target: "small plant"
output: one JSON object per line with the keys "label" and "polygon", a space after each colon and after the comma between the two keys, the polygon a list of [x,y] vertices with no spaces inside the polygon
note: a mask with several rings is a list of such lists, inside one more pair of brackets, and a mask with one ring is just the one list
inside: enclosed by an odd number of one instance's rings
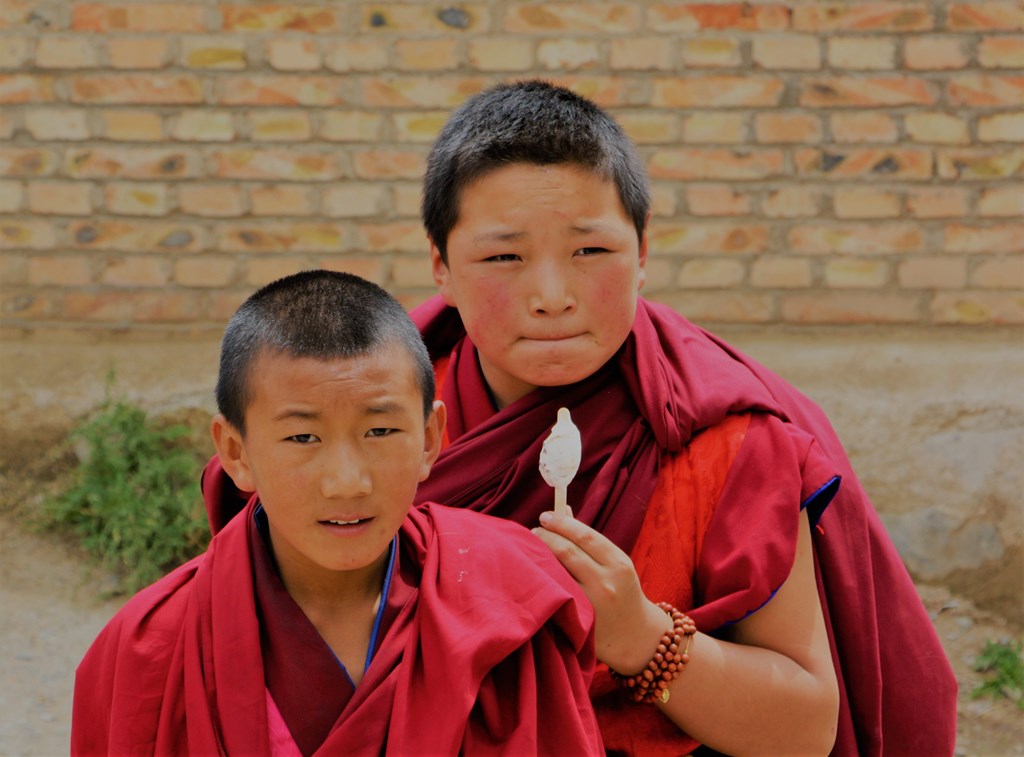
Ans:
{"label": "small plant", "polygon": [[190,431],[186,426],[159,424],[138,407],[123,401],[112,401],[109,396],[96,414],[76,427],[68,438],[79,452],[79,462],[68,488],[46,501],[44,518],[48,526],[68,528],[99,561],[121,577],[121,588],[131,593],[204,550],[208,532],[198,490],[200,464],[196,454],[183,441]]}
{"label": "small plant", "polygon": [[974,671],[991,673],[990,678],[976,687],[971,694],[975,699],[984,696],[999,698],[1004,697],[1014,702],[1019,709],[1024,709],[1024,662],[1021,657],[1022,643],[988,641],[974,662]]}

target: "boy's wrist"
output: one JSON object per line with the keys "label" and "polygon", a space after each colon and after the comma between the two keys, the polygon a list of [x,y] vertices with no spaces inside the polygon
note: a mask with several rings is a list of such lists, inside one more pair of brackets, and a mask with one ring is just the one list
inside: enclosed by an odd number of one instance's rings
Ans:
{"label": "boy's wrist", "polygon": [[673,627],[672,617],[654,603],[645,598],[642,611],[630,632],[628,638],[624,638],[615,659],[603,660],[613,670],[623,676],[634,675],[644,669],[652,657],[664,633]]}

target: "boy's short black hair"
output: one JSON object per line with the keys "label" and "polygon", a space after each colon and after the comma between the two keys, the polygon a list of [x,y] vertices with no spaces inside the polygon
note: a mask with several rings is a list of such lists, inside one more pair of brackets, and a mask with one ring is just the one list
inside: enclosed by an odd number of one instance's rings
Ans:
{"label": "boy's short black hair", "polygon": [[614,119],[597,105],[568,89],[538,80],[500,84],[472,97],[452,114],[436,139],[428,157],[423,192],[422,217],[426,230],[447,264],[447,237],[457,222],[462,191],[468,184],[494,169],[517,163],[540,165],[571,164],[586,168],[615,183],[623,206],[636,227],[638,238],[642,239],[650,204],[650,195],[646,171],[633,143]]}
{"label": "boy's short black hair", "polygon": [[256,357],[263,350],[299,357],[310,357],[325,360],[366,355],[387,344],[397,344],[405,348],[413,361],[417,382],[423,394],[424,417],[428,417],[433,405],[435,386],[433,368],[421,336],[402,306],[383,288],[352,274],[323,270],[308,270],[276,280],[255,292],[240,306],[228,323],[222,341],[216,396],[218,408],[230,424],[245,434],[245,411],[250,403],[249,376]]}

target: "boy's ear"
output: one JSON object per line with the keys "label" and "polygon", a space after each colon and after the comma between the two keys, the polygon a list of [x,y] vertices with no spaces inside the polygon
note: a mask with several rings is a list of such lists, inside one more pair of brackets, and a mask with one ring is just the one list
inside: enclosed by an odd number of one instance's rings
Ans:
{"label": "boy's ear", "polygon": [[241,433],[220,413],[216,413],[211,422],[211,436],[223,468],[233,481],[238,489],[244,492],[253,492],[257,489],[248,463]]}
{"label": "boy's ear", "polygon": [[648,210],[644,223],[643,232],[640,240],[639,249],[639,262],[638,285],[638,290],[642,289],[646,281],[646,265],[648,257],[648,236],[649,226],[652,215],[652,211]]}
{"label": "boy's ear", "polygon": [[451,291],[450,273],[447,265],[443,260],[439,249],[432,239],[428,237],[430,245],[430,255],[433,279],[438,288],[439,292],[447,305],[453,307],[457,307]]}
{"label": "boy's ear", "polygon": [[426,420],[424,448],[419,481],[424,481],[427,477],[442,448],[442,442],[445,432],[447,416],[447,411],[443,401],[435,400],[433,404],[433,409]]}

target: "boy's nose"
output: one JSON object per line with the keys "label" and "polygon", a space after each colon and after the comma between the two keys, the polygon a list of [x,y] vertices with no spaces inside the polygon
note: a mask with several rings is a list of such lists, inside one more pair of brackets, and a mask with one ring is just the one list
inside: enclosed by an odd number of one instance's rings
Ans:
{"label": "boy's nose", "polygon": [[570,284],[565,274],[553,266],[549,266],[544,269],[538,271],[534,290],[530,304],[531,312],[535,314],[559,314],[575,309],[576,301],[572,293]]}
{"label": "boy's nose", "polygon": [[329,499],[352,499],[368,495],[372,490],[372,478],[365,460],[359,451],[350,448],[333,455],[326,462],[320,478],[321,495]]}

